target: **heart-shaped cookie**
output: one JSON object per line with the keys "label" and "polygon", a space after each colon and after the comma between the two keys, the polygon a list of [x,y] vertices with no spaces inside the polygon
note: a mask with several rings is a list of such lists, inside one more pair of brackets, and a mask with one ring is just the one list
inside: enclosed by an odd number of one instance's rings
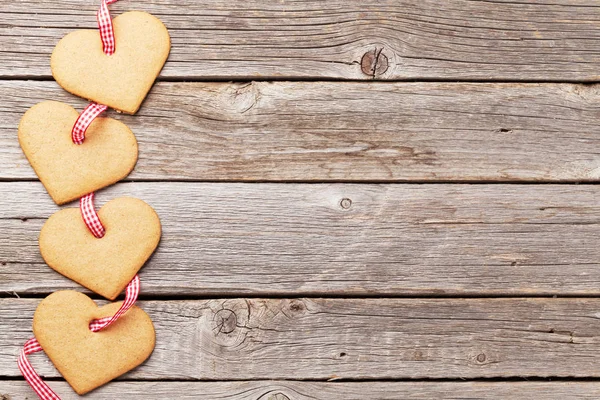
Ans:
{"label": "heart-shaped cookie", "polygon": [[98,215],[106,231],[102,238],[95,238],[83,221],[79,208],[69,208],[58,211],[49,218],[41,229],[39,240],[41,255],[49,266],[58,272],[97,293],[111,300],[117,297],[136,274],[157,247],[161,234],[161,226],[159,218],[154,209],[140,199],[124,197],[111,200],[99,210]]}
{"label": "heart-shaped cookie", "polygon": [[109,118],[98,118],[88,127],[84,144],[77,145],[72,142],[71,130],[79,114],[74,108],[66,104],[54,101],[45,101],[30,108],[21,119],[18,129],[19,142],[24,153],[41,181],[54,201],[59,205],[76,199],[84,195],[114,183],[127,176],[134,167],[137,161],[138,150],[136,138],[129,128],[119,121]]}
{"label": "heart-shaped cookie", "polygon": [[155,331],[150,317],[139,307],[134,306],[110,326],[98,332],[92,332],[89,328],[89,324],[92,320],[113,315],[120,306],[121,302],[109,304],[99,308],[89,297],[81,293],[69,290],[55,292],[44,299],[36,309],[33,320],[33,331],[42,348],[61,374],[78,394],[84,394],[108,382],[141,364],[149,357],[155,347]]}
{"label": "heart-shaped cookie", "polygon": [[108,106],[127,113],[134,114],[149,91],[167,59],[170,49],[170,39],[167,29],[159,19],[145,12],[134,11],[121,14],[113,20],[116,50],[110,57],[104,53],[98,30],[80,30],[70,33],[60,40],[51,55],[51,67],[53,76],[64,89],[76,95]]}

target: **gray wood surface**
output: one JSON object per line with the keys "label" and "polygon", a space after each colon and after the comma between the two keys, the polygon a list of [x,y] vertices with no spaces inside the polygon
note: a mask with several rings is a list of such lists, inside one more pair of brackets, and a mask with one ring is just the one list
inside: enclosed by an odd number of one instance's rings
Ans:
{"label": "gray wood surface", "polygon": [[[204,0],[126,0],[110,6],[113,16],[128,10],[147,10],[162,19],[170,30],[174,47],[160,78],[136,116],[107,113],[132,128],[140,144],[140,160],[127,182],[97,192],[97,206],[121,195],[147,200],[160,214],[164,230],[161,244],[142,272],[142,306],[153,318],[157,331],[157,348],[146,364],[91,394],[90,399],[182,398],[281,400],[312,399],[600,399],[600,209],[598,185],[566,183],[600,183],[599,136],[600,2],[593,0],[553,1],[421,0]],[[36,397],[19,375],[15,358],[31,331],[32,314],[41,297],[58,289],[83,289],[45,266],[36,242],[43,223],[56,209],[18,147],[17,125],[25,110],[43,99],[59,100],[82,109],[86,102],[67,93],[51,80],[49,57],[57,40],[74,29],[95,28],[97,3],[86,0],[3,0],[0,16],[0,400],[31,399]],[[44,354],[30,356],[37,369],[46,376],[61,379]],[[66,400],[77,398],[63,381],[50,382]]]}
{"label": "gray wood surface", "polygon": [[[528,185],[282,184],[142,182],[118,184],[97,194],[97,207],[111,199],[122,196],[138,197],[153,206],[161,218],[163,237],[157,251],[141,272],[143,295],[192,295],[196,296],[297,294],[378,295],[600,295],[599,203],[600,187],[593,185]],[[58,209],[38,182],[0,182],[0,292],[47,293],[60,288],[75,288],[79,286],[49,269],[40,257],[37,238],[44,221]]]}
{"label": "gray wood surface", "polygon": [[[321,78],[350,79],[401,79],[552,80],[587,81],[598,80],[600,63],[599,3],[595,0],[560,1],[546,2],[531,0],[518,1],[354,0],[303,1],[255,0],[156,1],[128,0],[110,6],[114,14],[139,9],[153,13],[163,20],[170,31],[173,44],[171,56],[161,76],[175,79],[274,79]],[[49,56],[56,42],[69,31],[78,28],[94,28],[97,3],[85,0],[22,0],[3,3],[0,18],[0,50],[3,56],[0,65],[0,77],[50,76]],[[361,65],[364,55],[371,52],[377,53],[378,64],[375,68],[368,61]]]}
{"label": "gray wood surface", "polygon": [[[155,86],[139,114],[130,117],[109,113],[128,125],[139,139],[140,158],[130,180],[360,181],[599,181],[600,174],[598,90],[596,86],[561,84],[376,83],[328,82],[182,83],[162,82]],[[0,179],[34,179],[35,175],[18,146],[16,128],[23,113],[39,101],[49,99],[64,101],[82,109],[86,103],[66,93],[55,82],[0,81]]]}
{"label": "gray wood surface", "polygon": [[[310,298],[254,299],[232,298],[220,300],[142,301],[139,305],[148,312],[155,324],[157,339],[155,351],[147,362],[124,376],[129,379],[178,380],[200,379],[223,380],[286,379],[384,379],[519,377],[600,377],[600,299],[569,298],[488,299],[326,299]],[[15,360],[19,349],[31,335],[31,318],[39,299],[23,299],[3,298],[0,302],[4,323],[0,326],[0,376],[17,377],[19,373]],[[29,356],[36,369],[45,376],[59,376],[44,354]]]}
{"label": "gray wood surface", "polygon": [[[408,399],[429,400],[433,399],[454,400],[495,400],[499,399],[512,400],[532,399],[543,400],[565,400],[588,399],[597,400],[600,396],[600,383],[583,381],[504,382],[319,382],[275,381],[207,382],[113,382],[86,395],[84,399],[99,400],[115,399],[134,400],[147,400],[149,395],[157,399],[213,399],[236,400],[329,400],[333,399],[356,400],[389,400]],[[21,400],[33,398],[32,390],[24,382],[12,381],[3,381],[0,390],[0,400]],[[49,382],[50,386],[61,394],[63,400],[81,399],[63,382]]]}

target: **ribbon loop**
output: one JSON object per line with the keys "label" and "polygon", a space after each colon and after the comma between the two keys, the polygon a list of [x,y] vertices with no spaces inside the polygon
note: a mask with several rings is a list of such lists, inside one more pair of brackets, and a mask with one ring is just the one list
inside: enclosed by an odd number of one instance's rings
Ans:
{"label": "ribbon loop", "polygon": [[73,143],[80,145],[84,142],[85,138],[85,134],[88,128],[95,119],[103,112],[108,108],[107,106],[91,102],[81,113],[77,119],[72,129],[72,133],[71,134]]}

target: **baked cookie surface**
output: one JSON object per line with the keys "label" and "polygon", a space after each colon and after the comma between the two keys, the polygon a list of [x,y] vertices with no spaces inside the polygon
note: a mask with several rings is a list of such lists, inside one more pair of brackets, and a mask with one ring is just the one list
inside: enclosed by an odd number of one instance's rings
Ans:
{"label": "baked cookie surface", "polygon": [[44,351],[61,374],[78,394],[84,394],[108,382],[141,364],[151,355],[155,345],[155,331],[151,319],[141,308],[134,306],[110,326],[98,332],[92,332],[89,328],[89,324],[92,320],[113,315],[119,308],[122,302],[112,303],[99,308],[88,296],[78,292],[69,290],[55,292],[44,299],[36,309],[33,320],[33,332]]}
{"label": "baked cookie surface", "polygon": [[53,101],[44,101],[33,106],[23,115],[18,128],[18,137],[21,148],[44,186],[54,201],[60,205],[79,198],[84,195],[112,184],[127,176],[133,169],[137,161],[138,153],[137,141],[131,130],[124,124],[112,118],[96,118],[87,130],[84,143],[80,145],[74,144],[71,137],[72,128],[79,115],[74,108],[64,103]]}
{"label": "baked cookie surface", "polygon": [[105,228],[105,235],[101,238],[96,238],[88,229],[83,220],[79,208],[67,208],[54,213],[42,227],[39,238],[39,246],[42,257],[49,266],[58,272],[108,299],[112,300],[119,295],[156,249],[161,237],[161,224],[158,216],[151,206],[139,199],[125,197],[111,200],[98,210],[98,215]]}
{"label": "baked cookie surface", "polygon": [[56,81],[66,90],[76,95],[129,114],[135,114],[155,81],[168,57],[171,45],[168,31],[160,20],[148,13],[137,11],[132,11],[121,14],[112,20],[115,38],[115,53],[109,56],[104,53],[100,36],[97,29],[80,30],[69,33],[58,42],[51,56],[51,70]]}

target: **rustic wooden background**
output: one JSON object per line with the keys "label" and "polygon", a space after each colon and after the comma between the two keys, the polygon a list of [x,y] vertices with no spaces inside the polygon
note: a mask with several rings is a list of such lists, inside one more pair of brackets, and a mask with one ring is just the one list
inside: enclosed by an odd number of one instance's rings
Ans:
{"label": "rustic wooden background", "polygon": [[[91,399],[393,399],[600,398],[600,188],[600,103],[600,0],[507,1],[429,0],[124,0],[111,6],[112,15],[134,8],[150,12],[162,19],[172,33],[173,51],[157,83],[136,117],[109,113],[131,127],[139,140],[140,160],[127,180],[98,193],[98,205],[123,194],[138,197],[155,207],[163,222],[163,241],[141,273],[143,307],[155,321],[158,346],[146,364],[85,397]],[[49,269],[38,254],[37,237],[44,220],[57,210],[18,147],[16,127],[25,109],[44,99],[60,100],[81,109],[86,102],[63,91],[51,78],[48,56],[59,39],[73,29],[95,27],[96,2],[84,0],[2,0],[0,14],[0,400],[34,398],[18,371],[15,356],[31,332],[32,313],[42,297],[58,289],[83,289]],[[77,398],[42,354],[31,357],[35,366],[66,399]]]}

